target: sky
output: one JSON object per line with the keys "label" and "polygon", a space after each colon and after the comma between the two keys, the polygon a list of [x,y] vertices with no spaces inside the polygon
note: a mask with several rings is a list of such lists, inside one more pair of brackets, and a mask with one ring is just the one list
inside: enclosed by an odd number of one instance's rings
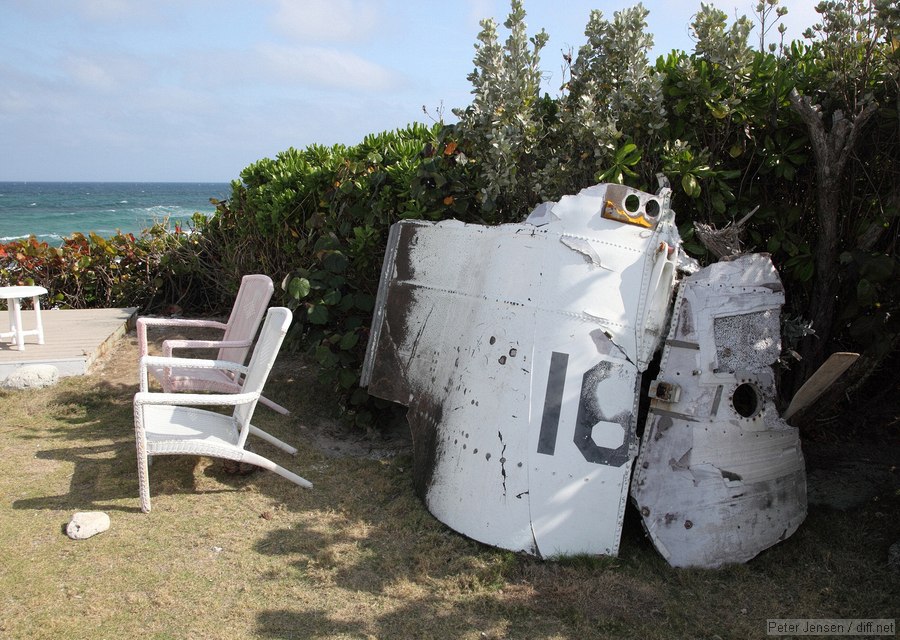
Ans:
{"label": "sky", "polygon": [[[470,104],[472,61],[481,18],[495,18],[503,41],[509,0],[40,0],[0,0],[0,181],[129,181],[230,182],[248,165],[291,147],[359,143],[366,134],[401,128],[412,122],[454,121],[452,110]],[[547,93],[558,96],[564,51],[576,50],[585,42],[584,29],[593,8],[611,20],[615,11],[637,4],[620,0],[524,0],[529,35],[545,30],[551,38],[541,55]],[[693,51],[689,26],[700,0],[648,0],[648,31],[654,35],[653,59],[674,49]],[[789,41],[817,20],[813,0],[784,0]],[[730,16],[751,15],[756,0],[711,2]]]}

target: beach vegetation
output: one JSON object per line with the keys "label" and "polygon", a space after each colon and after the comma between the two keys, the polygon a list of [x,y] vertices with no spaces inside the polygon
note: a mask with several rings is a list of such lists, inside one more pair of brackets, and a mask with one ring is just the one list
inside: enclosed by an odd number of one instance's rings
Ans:
{"label": "beach vegetation", "polygon": [[[8,284],[37,285],[47,288],[49,305],[65,308],[135,307],[143,309],[156,309],[173,306],[201,306],[206,309],[223,301],[212,298],[214,290],[193,281],[197,270],[196,237],[184,231],[181,224],[172,229],[166,220],[161,220],[138,235],[119,232],[107,238],[95,233],[77,233],[65,238],[57,247],[32,236],[0,244],[0,278]],[[199,226],[206,224],[202,214],[196,214],[192,221]]]}

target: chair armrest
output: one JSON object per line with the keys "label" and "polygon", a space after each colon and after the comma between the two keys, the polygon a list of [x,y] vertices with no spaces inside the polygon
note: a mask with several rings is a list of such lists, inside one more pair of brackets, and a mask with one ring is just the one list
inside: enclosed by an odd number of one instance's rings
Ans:
{"label": "chair armrest", "polygon": [[248,347],[252,345],[252,340],[238,341],[210,340],[191,340],[173,339],[163,341],[163,353],[165,357],[172,357],[172,353],[174,349],[227,348],[233,348]]}
{"label": "chair armrest", "polygon": [[237,373],[242,375],[247,373],[247,367],[241,364],[229,361],[193,358],[183,358],[145,355],[140,358],[139,366],[140,384],[140,392],[148,392],[148,368],[171,368],[175,367],[184,368],[225,370]]}
{"label": "chair armrest", "polygon": [[248,403],[258,399],[259,393],[213,394],[179,393],[163,393],[140,391],[134,395],[134,404],[136,408],[146,405],[178,405],[207,406],[233,406]]}
{"label": "chair armrest", "polygon": [[170,318],[139,317],[136,324],[136,330],[139,346],[141,356],[146,355],[148,346],[147,331],[148,327],[173,327],[212,328],[226,330],[228,325],[219,321],[198,319]]}

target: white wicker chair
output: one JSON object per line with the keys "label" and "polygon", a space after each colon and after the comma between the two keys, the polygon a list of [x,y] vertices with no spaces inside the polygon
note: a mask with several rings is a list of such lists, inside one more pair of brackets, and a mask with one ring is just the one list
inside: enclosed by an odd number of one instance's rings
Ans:
{"label": "white wicker chair", "polygon": [[[250,422],[264,385],[292,319],[291,311],[280,306],[269,310],[251,359],[248,366],[220,360],[168,358],[163,356],[143,356],[140,365],[140,390],[134,397],[134,415],[141,510],[148,513],[151,509],[149,485],[149,455],[202,455],[244,462],[270,470],[303,487],[312,487],[310,482],[267,459],[244,448],[248,435],[252,433],[276,444],[283,443],[255,427]],[[196,370],[225,370],[244,377],[240,392],[223,394],[148,392],[148,369],[153,367],[184,367]],[[193,406],[235,406],[232,416],[193,407]]]}
{"label": "white wicker chair", "polygon": [[[212,328],[224,331],[220,340],[164,340],[162,347],[164,357],[172,357],[175,349],[219,348],[216,360],[221,360],[244,364],[274,291],[274,285],[268,276],[261,274],[244,276],[227,323],[210,320],[173,318],[156,318],[142,317],[137,320],[137,334],[141,358],[148,354],[148,328]],[[159,381],[165,392],[196,391],[208,391],[224,393],[239,392],[242,385],[240,376],[231,371],[216,369],[199,369],[190,367],[151,368],[150,373]],[[290,413],[287,409],[261,395],[261,403],[284,415]]]}

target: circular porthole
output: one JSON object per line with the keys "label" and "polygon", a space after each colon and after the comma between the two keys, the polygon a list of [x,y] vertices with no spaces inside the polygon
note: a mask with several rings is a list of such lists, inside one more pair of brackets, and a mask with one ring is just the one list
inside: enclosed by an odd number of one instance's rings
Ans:
{"label": "circular porthole", "polygon": [[733,408],[738,415],[746,419],[751,419],[757,416],[761,412],[763,404],[763,399],[761,391],[758,386],[750,382],[743,382],[736,387],[731,396],[731,403]]}
{"label": "circular porthole", "polygon": [[653,199],[647,201],[645,208],[645,215],[649,217],[654,218],[658,216],[660,212],[660,206],[659,202]]}
{"label": "circular porthole", "polygon": [[629,213],[634,214],[639,210],[640,206],[640,199],[636,194],[631,194],[626,197],[624,202],[625,208]]}

